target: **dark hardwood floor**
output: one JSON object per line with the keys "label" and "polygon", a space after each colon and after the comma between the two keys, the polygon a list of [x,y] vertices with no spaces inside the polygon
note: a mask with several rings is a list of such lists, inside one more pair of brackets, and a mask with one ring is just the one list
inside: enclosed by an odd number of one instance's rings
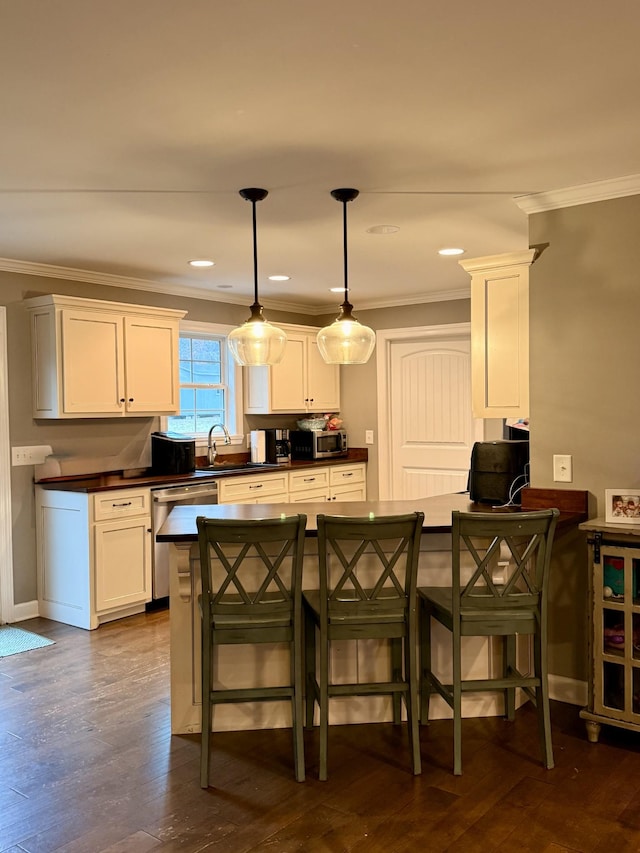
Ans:
{"label": "dark hardwood floor", "polygon": [[436,720],[422,730],[423,774],[415,778],[410,775],[406,731],[388,724],[331,728],[329,782],[317,781],[317,732],[307,732],[307,782],[294,782],[290,730],[215,734],[212,773],[217,786],[203,792],[198,785],[199,736],[170,736],[168,637],[168,611],[160,611],[108,624],[91,633],[39,618],[19,625],[55,640],[56,645],[0,659],[0,851],[39,853],[142,853],[148,851],[239,853],[243,851],[345,851],[399,853],[403,851],[587,851],[611,853],[640,850],[640,736],[606,727],[597,746],[588,743],[576,707],[553,703],[553,721],[556,768],[546,772],[540,764],[535,716],[529,706],[520,710],[514,724],[494,717],[463,722],[463,777],[452,776],[452,722]]}

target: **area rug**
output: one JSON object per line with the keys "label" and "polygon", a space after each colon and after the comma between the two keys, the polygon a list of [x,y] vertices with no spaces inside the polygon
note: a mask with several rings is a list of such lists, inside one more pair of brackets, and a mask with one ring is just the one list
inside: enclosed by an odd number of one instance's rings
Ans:
{"label": "area rug", "polygon": [[6,657],[12,655],[22,652],[54,644],[54,641],[28,631],[8,625],[0,625],[0,658]]}

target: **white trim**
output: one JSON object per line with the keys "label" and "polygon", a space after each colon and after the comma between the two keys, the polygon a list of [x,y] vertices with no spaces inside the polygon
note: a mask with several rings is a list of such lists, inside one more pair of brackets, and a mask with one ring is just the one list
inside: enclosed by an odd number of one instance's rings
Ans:
{"label": "white trim", "polygon": [[549,674],[548,678],[550,698],[556,700],[583,707],[587,706],[588,700],[588,686],[587,682],[581,681],[563,676]]}
{"label": "white trim", "polygon": [[[430,293],[424,293],[419,295],[396,298],[391,296],[383,300],[371,301],[357,300],[357,304],[354,304],[354,313],[357,317],[359,310],[370,310],[382,308],[389,308],[445,301],[449,301],[465,299],[470,299],[471,294],[470,287],[449,291],[441,291]],[[316,309],[314,313],[327,313],[336,312],[336,307],[334,303],[330,306],[325,306],[322,310]]]}
{"label": "white trim", "polygon": [[[111,274],[0,257],[0,271],[89,283],[199,299],[243,306],[250,306],[253,302],[253,297],[234,294],[231,299],[229,293],[222,294],[211,290],[184,284],[174,284]],[[398,300],[391,296],[388,299],[368,302],[358,301],[358,308],[365,310],[470,298],[470,289],[427,293]],[[312,306],[261,298],[261,302],[265,308],[309,315],[317,315],[337,313],[339,306],[334,302],[318,306]]]}
{"label": "white trim", "polygon": [[[231,445],[244,445],[245,439],[243,428],[243,419],[244,415],[242,402],[244,398],[243,391],[243,370],[234,360],[227,350],[227,384],[230,385],[229,378],[232,373],[234,391],[233,399],[229,401],[227,409],[230,414],[228,428],[231,435]],[[197,333],[212,335],[222,335],[226,336],[236,327],[231,324],[212,323],[201,321],[181,320],[179,326],[180,332]],[[200,438],[196,443],[196,452],[205,452],[207,448],[206,439]],[[168,418],[165,416],[161,420],[161,428],[167,430]]]}
{"label": "white trim", "polygon": [[470,322],[461,323],[379,330],[376,334],[377,340],[376,348],[378,451],[379,500],[386,500],[391,494],[391,419],[390,407],[388,403],[392,343],[399,341],[421,340],[440,337],[469,339],[471,332]]}
{"label": "white trim", "polygon": [[[233,299],[226,294],[221,294],[214,291],[185,284],[176,284],[116,275],[88,270],[72,268],[6,258],[0,258],[0,271],[10,272],[35,276],[85,282],[155,293],[159,293],[233,304],[250,306],[254,301],[252,297],[233,294]],[[325,309],[319,310],[295,303],[280,302],[275,300],[267,301],[263,299],[261,304],[275,310],[289,311],[305,314],[324,313]]]}
{"label": "white trim", "polygon": [[621,177],[561,189],[518,196],[514,198],[516,205],[527,214],[531,214],[551,210],[628,196],[640,194],[640,173]]}
{"label": "white trim", "polygon": [[534,260],[538,252],[536,248],[512,252],[457,261],[461,267],[468,273],[478,272],[488,270],[502,269],[506,267],[526,265],[530,265]]}
{"label": "white trim", "polygon": [[37,599],[31,601],[13,605],[13,622],[18,622],[37,617],[39,616],[39,607]]}
{"label": "white trim", "polygon": [[6,309],[3,305],[0,309],[0,622],[13,622],[15,617],[13,574],[11,484],[8,381],[8,362]]}

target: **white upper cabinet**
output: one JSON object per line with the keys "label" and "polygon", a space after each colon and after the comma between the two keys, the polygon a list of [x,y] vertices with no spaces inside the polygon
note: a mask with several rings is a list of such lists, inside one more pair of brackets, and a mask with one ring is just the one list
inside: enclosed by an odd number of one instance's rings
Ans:
{"label": "white upper cabinet", "polygon": [[252,414],[325,412],[340,411],[340,379],[339,366],[326,364],[319,353],[316,341],[317,329],[313,328],[278,324],[287,333],[287,342],[283,359],[279,364],[268,367],[251,367],[245,369],[245,413]]}
{"label": "white upper cabinet", "polygon": [[473,416],[480,418],[523,418],[529,416],[529,270],[538,250],[529,250],[460,261],[460,265],[471,275],[471,332],[472,400]]}
{"label": "white upper cabinet", "polygon": [[33,384],[33,413],[35,418],[60,418],[146,416],[177,413],[179,409],[179,321],[187,312],[55,295],[24,300],[31,313]]}

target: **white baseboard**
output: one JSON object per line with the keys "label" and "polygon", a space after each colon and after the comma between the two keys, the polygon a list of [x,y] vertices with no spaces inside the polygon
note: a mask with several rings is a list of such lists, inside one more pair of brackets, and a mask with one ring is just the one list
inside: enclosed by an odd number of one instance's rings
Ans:
{"label": "white baseboard", "polygon": [[29,619],[39,617],[38,601],[36,599],[31,601],[13,605],[13,615],[12,622],[17,622]]}
{"label": "white baseboard", "polygon": [[549,690],[550,698],[556,700],[579,706],[586,706],[588,702],[588,686],[586,682],[562,676],[549,674]]}

